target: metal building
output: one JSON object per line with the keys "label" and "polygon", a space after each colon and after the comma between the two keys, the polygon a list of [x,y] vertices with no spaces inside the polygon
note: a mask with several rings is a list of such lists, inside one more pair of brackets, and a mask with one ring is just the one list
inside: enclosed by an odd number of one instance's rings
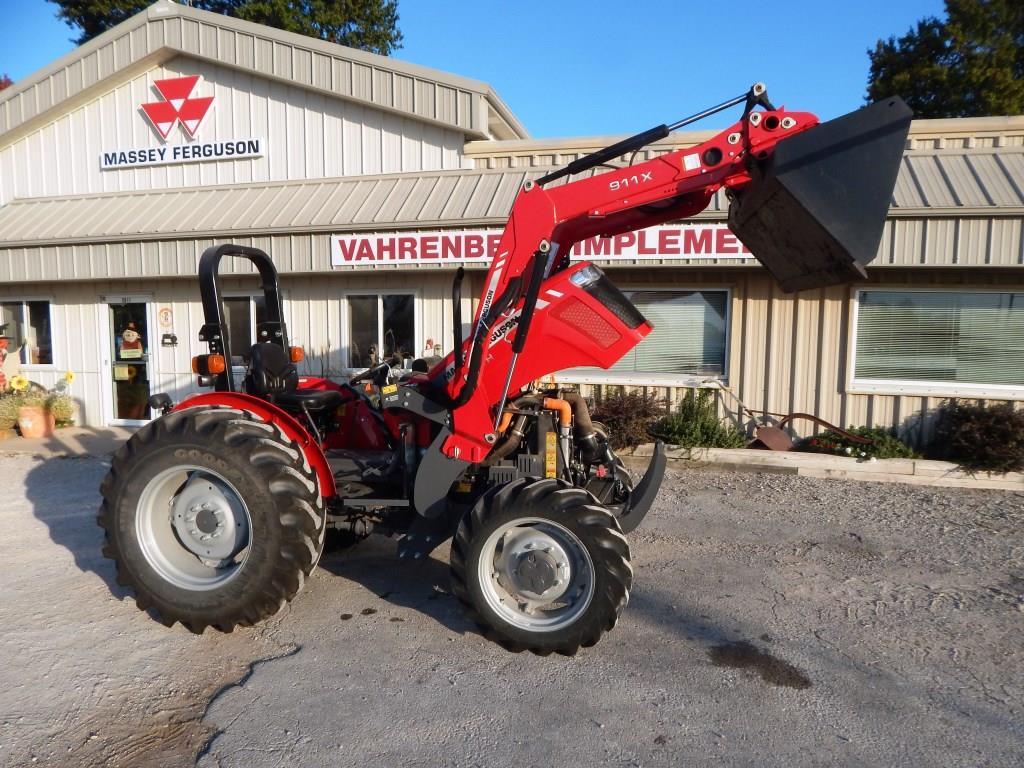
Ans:
{"label": "metal building", "polygon": [[[189,359],[203,350],[197,339],[201,316],[194,268],[204,248],[225,240],[266,249],[282,274],[289,334],[306,348],[309,370],[340,375],[389,353],[412,357],[452,346],[450,283],[457,265],[471,270],[464,296],[473,297],[514,196],[523,182],[611,141],[602,138],[532,141],[509,108],[487,84],[162,1],[0,94],[0,308],[22,356],[24,374],[46,386],[73,369],[80,422],[93,425],[136,424],[150,417],[145,398],[163,390],[178,398],[195,388]],[[603,265],[657,327],[654,333],[611,371],[567,371],[559,379],[587,386],[646,386],[674,399],[684,386],[722,386],[726,408],[785,413],[804,410],[839,424],[897,425],[948,397],[1024,401],[1024,117],[914,122],[879,252],[866,284],[783,294],[728,231],[722,199],[693,222],[580,244],[578,253]],[[252,270],[240,265],[226,283],[230,321],[237,335],[251,334],[261,310]],[[706,139],[705,133],[677,135],[651,149],[652,154]]]}

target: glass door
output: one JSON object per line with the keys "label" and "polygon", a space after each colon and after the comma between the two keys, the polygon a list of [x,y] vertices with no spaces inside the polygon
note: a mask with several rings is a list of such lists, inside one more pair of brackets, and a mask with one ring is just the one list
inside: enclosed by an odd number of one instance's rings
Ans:
{"label": "glass door", "polygon": [[130,424],[144,422],[151,418],[148,402],[150,394],[150,364],[149,307],[147,302],[122,299],[107,299],[107,353],[104,357],[107,364],[107,381],[106,394],[108,423]]}

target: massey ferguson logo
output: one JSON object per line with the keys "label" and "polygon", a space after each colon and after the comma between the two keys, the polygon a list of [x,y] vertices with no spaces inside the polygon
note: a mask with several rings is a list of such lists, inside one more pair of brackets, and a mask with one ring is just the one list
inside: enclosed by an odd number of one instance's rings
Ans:
{"label": "massey ferguson logo", "polygon": [[[214,96],[194,96],[200,75],[154,80],[154,87],[166,100],[140,104],[141,111],[152,124],[163,143],[158,146],[151,146],[156,140],[148,135],[142,145],[102,150],[100,157],[100,168],[105,171],[161,165],[255,158],[263,156],[263,139],[233,136],[205,141],[194,141],[197,131],[212,106]],[[169,144],[167,140],[177,122],[191,141],[179,144]]]}
{"label": "massey ferguson logo", "polygon": [[194,139],[198,128],[211,107],[214,96],[193,97],[192,93],[201,77],[197,75],[153,81],[155,88],[164,97],[165,101],[141,104],[141,108],[162,138],[166,140],[176,122],[180,122],[182,128],[190,138]]}

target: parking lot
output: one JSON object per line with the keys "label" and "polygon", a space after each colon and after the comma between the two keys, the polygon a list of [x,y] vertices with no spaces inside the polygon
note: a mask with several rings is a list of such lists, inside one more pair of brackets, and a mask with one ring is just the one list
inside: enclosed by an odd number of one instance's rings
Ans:
{"label": "parking lot", "polygon": [[169,630],[141,612],[116,582],[94,521],[104,460],[0,456],[3,583],[0,604],[0,766],[290,766],[811,765],[1017,766],[1024,751],[1024,495],[1012,492],[911,487],[704,469],[670,469],[655,509],[631,539],[636,576],[632,599],[616,629],[598,645],[572,658],[510,654],[477,634],[447,590],[447,546],[426,563],[397,562],[392,540],[374,539],[328,556],[294,603],[260,627],[198,637],[177,626]]}

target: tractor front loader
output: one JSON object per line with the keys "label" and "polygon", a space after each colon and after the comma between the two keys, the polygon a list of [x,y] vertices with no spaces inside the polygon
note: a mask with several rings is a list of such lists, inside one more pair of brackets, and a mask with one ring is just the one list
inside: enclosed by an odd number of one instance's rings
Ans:
{"label": "tractor front loader", "polygon": [[[705,209],[719,189],[729,198],[729,227],[788,291],[857,280],[875,254],[909,126],[910,112],[898,98],[883,101],[821,125],[813,114],[774,108],[760,83],[741,96],[669,126],[661,125],[522,185],[487,275],[468,339],[461,338],[461,268],[453,282],[455,346],[440,362],[417,361],[409,372],[384,361],[344,382],[298,375],[301,350],[289,346],[276,271],[267,253],[230,244],[210,248],[200,257],[199,278],[205,321],[199,335],[210,351],[192,360],[199,385],[212,390],[174,403],[164,394],[150,400],[164,414],[140,430],[116,455],[103,485],[99,524],[106,530],[105,554],[116,561],[119,582],[132,588],[138,606],[200,634],[209,625],[226,632],[268,618],[296,595],[320,558],[328,531],[352,539],[375,533],[399,536],[398,555],[418,559],[451,538],[452,591],[489,635],[510,649],[569,654],[596,643],[616,622],[627,602],[633,578],[626,534],[640,524],[658,492],[666,462],[661,444],[638,483],[612,450],[607,428],[591,419],[587,401],[574,391],[537,383],[554,371],[581,366],[610,367],[649,334],[652,326],[596,265],[568,258],[575,242],[687,218]],[[217,269],[224,256],[248,259],[258,268],[267,309],[243,376],[235,376]],[[625,156],[708,114],[743,104],[741,119],[704,143],[567,183],[560,180]]]}

